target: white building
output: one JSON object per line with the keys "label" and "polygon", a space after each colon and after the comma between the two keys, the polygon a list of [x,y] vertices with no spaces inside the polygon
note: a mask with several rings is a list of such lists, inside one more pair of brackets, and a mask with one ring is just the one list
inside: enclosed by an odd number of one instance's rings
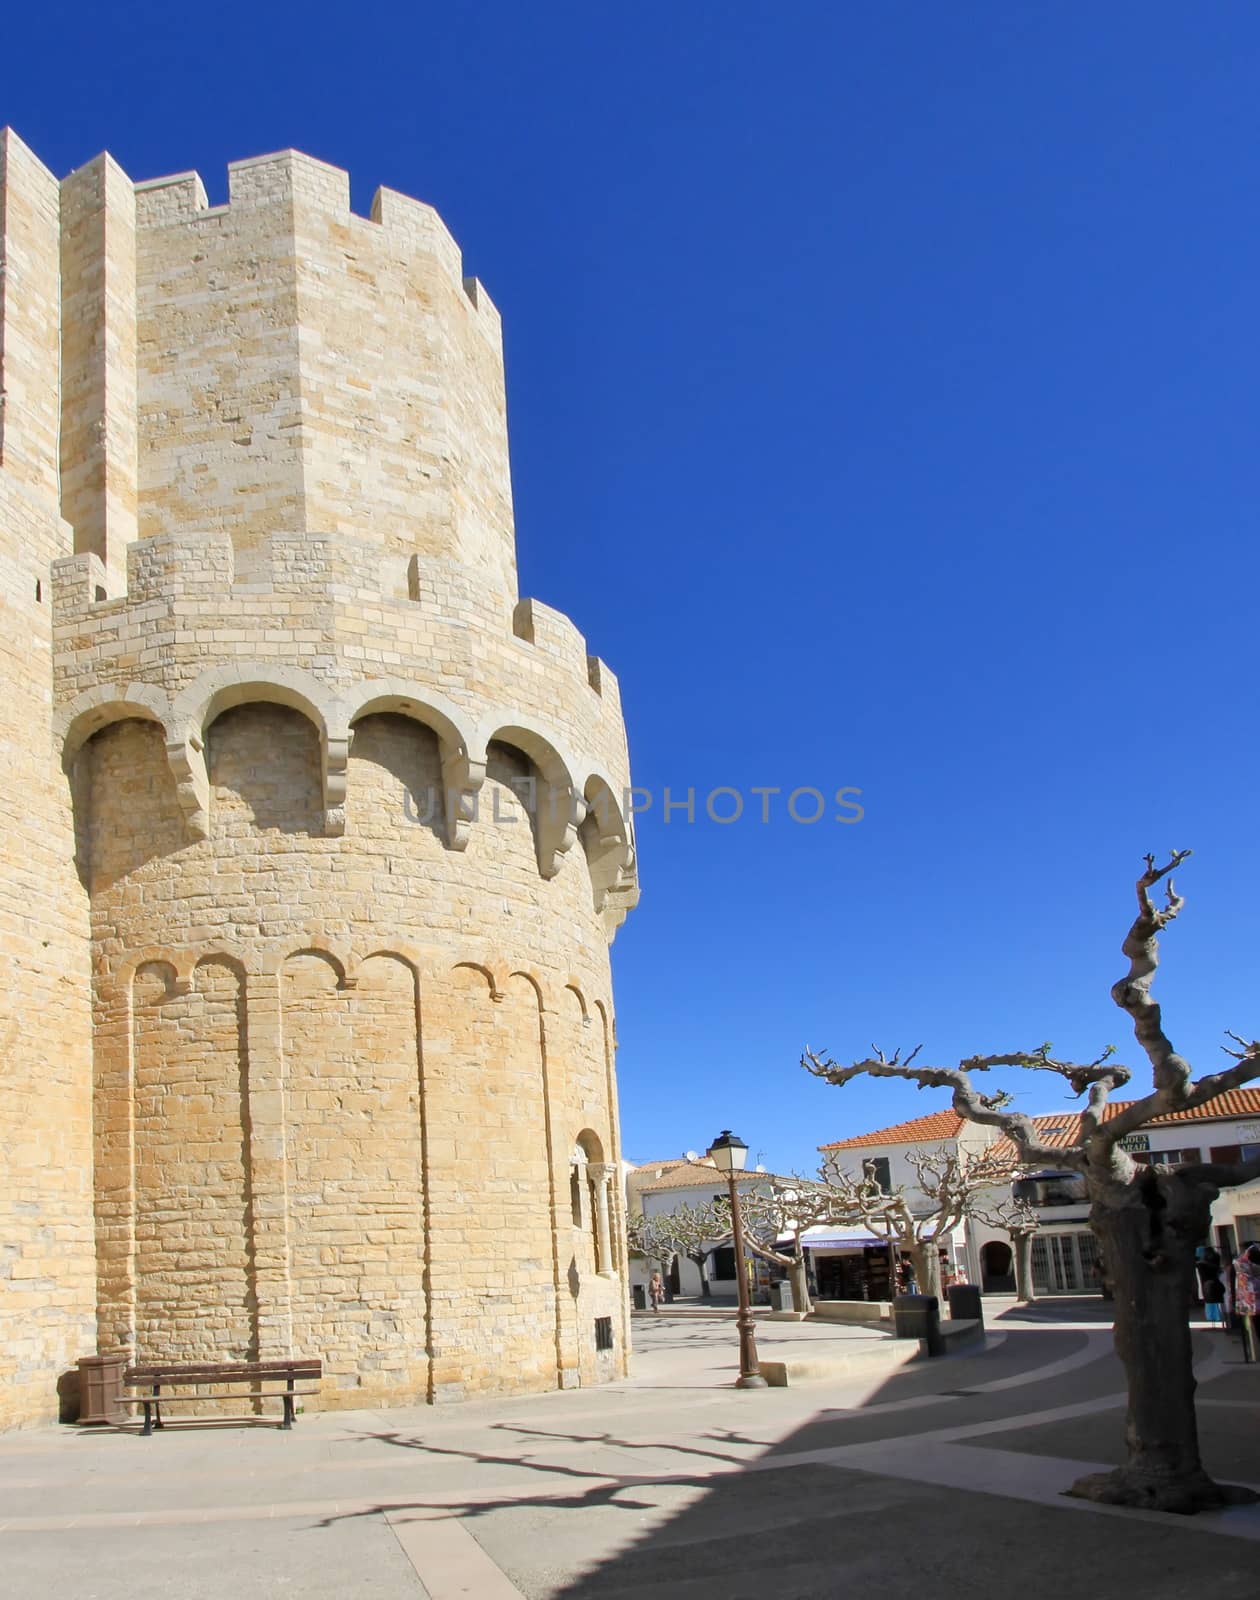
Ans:
{"label": "white building", "polygon": [[[1164,1115],[1122,1141],[1122,1147],[1140,1164],[1178,1165],[1204,1161],[1236,1162],[1260,1157],[1260,1088],[1244,1088],[1227,1092],[1202,1108]],[[1087,1226],[1088,1208],[1080,1175],[1046,1165],[1017,1183],[1016,1192],[1036,1207],[1042,1227],[1033,1240],[1033,1280],[1038,1293],[1074,1293],[1099,1289],[1095,1241]],[[1233,1257],[1244,1243],[1260,1239],[1260,1185],[1260,1180],[1222,1193],[1212,1209],[1212,1240],[1225,1256]],[[1033,1118],[1039,1140],[1047,1146],[1068,1149],[1080,1140],[1080,1111]],[[977,1224],[982,1266],[999,1264],[1006,1246],[1005,1236]],[[1104,1123],[1134,1102],[1117,1100],[1105,1107]]]}
{"label": "white building", "polygon": [[[626,1173],[627,1216],[651,1216],[674,1212],[684,1205],[699,1206],[717,1200],[728,1201],[729,1191],[725,1173],[718,1171],[710,1158],[691,1154],[630,1167]],[[712,1296],[734,1299],[737,1293],[734,1252],[729,1240],[714,1241],[704,1269]],[[676,1257],[669,1273],[669,1289],[673,1295],[700,1296],[704,1292],[700,1266],[686,1257]],[[761,1170],[744,1171],[738,1178],[740,1194],[768,1190],[775,1177]],[[631,1287],[645,1286],[655,1264],[632,1257],[629,1264]]]}
{"label": "white building", "polygon": [[[1076,1173],[1047,1164],[1030,1172],[1014,1184],[1015,1192],[1035,1207],[1042,1227],[1032,1242],[1034,1288],[1042,1294],[1094,1292],[1100,1288],[1095,1242],[1089,1227],[1083,1179]],[[1136,1162],[1174,1165],[1208,1160],[1232,1162],[1260,1157],[1260,1087],[1227,1091],[1206,1107],[1161,1116],[1121,1143]],[[1014,1148],[994,1130],[971,1124],[952,1111],[940,1111],[912,1121],[820,1147],[826,1171],[857,1173],[870,1161],[883,1186],[904,1187],[913,1210],[929,1210],[929,1202],[917,1191],[916,1174],[907,1157],[913,1151],[970,1149],[977,1152],[997,1142],[1013,1156]],[[993,1293],[1014,1290],[1013,1263],[1009,1238],[1004,1231],[971,1219],[955,1230],[951,1244],[970,1281]],[[1260,1240],[1260,1182],[1223,1192],[1212,1210],[1213,1241],[1223,1254],[1234,1255],[1244,1243]],[[870,1246],[839,1245],[832,1252],[814,1248],[820,1295],[829,1298],[828,1277],[854,1284],[865,1263],[872,1299],[879,1270]],[[1080,1139],[1080,1110],[1032,1118],[1039,1142],[1052,1148],[1071,1149]],[[1116,1116],[1132,1102],[1116,1101],[1107,1106],[1103,1120]],[[823,1266],[828,1254],[846,1258],[835,1267]]]}
{"label": "white building", "polygon": [[[937,1208],[918,1186],[918,1175],[909,1157],[919,1154],[979,1155],[998,1138],[997,1131],[967,1121],[952,1110],[942,1110],[893,1126],[820,1146],[823,1174],[833,1179],[843,1174],[859,1178],[867,1169],[886,1192],[902,1189],[913,1213],[924,1216]],[[828,1230],[814,1229],[806,1237],[819,1299],[885,1299],[889,1297],[887,1244],[861,1229]],[[963,1270],[969,1282],[979,1282],[980,1256],[975,1223],[964,1222],[938,1240],[948,1267]]]}

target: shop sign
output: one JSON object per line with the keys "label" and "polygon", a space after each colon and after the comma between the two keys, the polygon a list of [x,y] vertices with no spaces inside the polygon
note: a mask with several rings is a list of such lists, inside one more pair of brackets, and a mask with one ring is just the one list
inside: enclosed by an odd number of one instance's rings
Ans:
{"label": "shop sign", "polygon": [[1148,1134],[1133,1134],[1118,1140],[1118,1148],[1127,1152],[1150,1152],[1150,1138]]}

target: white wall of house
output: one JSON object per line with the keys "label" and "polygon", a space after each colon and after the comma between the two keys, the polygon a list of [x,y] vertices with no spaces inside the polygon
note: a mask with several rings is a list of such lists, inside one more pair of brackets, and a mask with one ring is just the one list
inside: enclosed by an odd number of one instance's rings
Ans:
{"label": "white wall of house", "polygon": [[[725,1175],[713,1168],[711,1181],[693,1167],[684,1169],[689,1180],[671,1188],[642,1188],[642,1183],[654,1181],[654,1169],[633,1169],[626,1173],[627,1214],[649,1216],[672,1213],[682,1207],[707,1204],[718,1198],[726,1201],[729,1191]],[[700,1297],[703,1292],[700,1268],[684,1255],[678,1262],[679,1292],[682,1297]],[[736,1298],[738,1286],[734,1277],[719,1278],[714,1276],[711,1262],[708,1277],[710,1294],[718,1298]],[[656,1264],[632,1257],[629,1264],[631,1286],[647,1284]],[[740,1192],[769,1191],[770,1175],[747,1172],[739,1181]],[[730,1241],[714,1240],[711,1245],[716,1249],[721,1243]]]}
{"label": "white wall of house", "polygon": [[[909,1158],[922,1154],[956,1154],[960,1151],[976,1157],[999,1137],[998,1130],[978,1124],[964,1123],[955,1136],[948,1139],[907,1143],[870,1144],[822,1152],[824,1173],[833,1180],[842,1174],[859,1177],[866,1162],[883,1158],[889,1163],[889,1187],[894,1190],[902,1187],[912,1211],[919,1214],[931,1211],[935,1205],[918,1186],[918,1175]],[[970,1219],[953,1232],[949,1240],[955,1259],[965,1269],[969,1283],[979,1283],[979,1248],[987,1234],[977,1236],[978,1224]]]}

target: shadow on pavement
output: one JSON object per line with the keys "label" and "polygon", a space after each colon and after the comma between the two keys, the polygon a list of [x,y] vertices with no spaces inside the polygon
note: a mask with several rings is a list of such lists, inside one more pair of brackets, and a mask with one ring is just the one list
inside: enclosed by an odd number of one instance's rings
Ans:
{"label": "shadow on pavement", "polygon": [[[1212,1600],[1255,1600],[1257,1544],[1191,1521],[1112,1511],[1044,1497],[1015,1498],[861,1469],[860,1463],[800,1459],[802,1453],[970,1429],[966,1445],[1009,1453],[1012,1482],[1032,1465],[1058,1483],[1052,1458],[1062,1456],[1066,1489],[1076,1462],[1119,1459],[1123,1428],[1120,1369],[1110,1355],[1074,1367],[1070,1387],[1034,1379],[1019,1399],[1019,1377],[993,1378],[1013,1365],[1009,1345],[1037,1368],[1087,1351],[1090,1329],[1056,1329],[1022,1313],[997,1320],[1008,1335],[1001,1364],[984,1352],[919,1363],[889,1374],[852,1406],[822,1410],[789,1434],[767,1444],[756,1425],[771,1392],[730,1394],[733,1425],[693,1435],[695,1443],[499,1422],[503,1450],[454,1449],[401,1433],[372,1433],[365,1438],[436,1457],[451,1455],[515,1473],[538,1474],[538,1488],[477,1494],[388,1503],[346,1515],[457,1518],[528,1600],[819,1600],[865,1591],[886,1600],[918,1600],[926,1594],[982,1600],[1055,1600],[1137,1593],[1145,1600],[1179,1600],[1209,1572]],[[1240,1455],[1235,1425],[1229,1470],[1260,1478],[1260,1431],[1251,1427]],[[607,1451],[655,1454],[643,1471],[620,1470]],[[575,1446],[591,1451],[589,1462],[560,1466],[546,1452]],[[1082,1419],[1070,1419],[1038,1423],[1067,1402],[1085,1407]],[[1223,1471],[1225,1461],[1214,1463],[1210,1425],[1204,1430],[1208,1470]],[[984,1432],[1023,1413],[1026,1427]],[[1104,1322],[1093,1305],[1080,1320]],[[512,1443],[538,1448],[512,1455]]]}

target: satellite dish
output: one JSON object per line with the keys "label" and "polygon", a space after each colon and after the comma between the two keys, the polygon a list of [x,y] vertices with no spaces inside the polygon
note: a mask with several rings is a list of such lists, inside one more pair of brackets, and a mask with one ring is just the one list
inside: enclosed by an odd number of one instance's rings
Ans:
{"label": "satellite dish", "polygon": [[694,1162],[698,1160],[698,1152],[694,1150],[688,1150],[686,1153],[686,1160],[689,1162]]}

